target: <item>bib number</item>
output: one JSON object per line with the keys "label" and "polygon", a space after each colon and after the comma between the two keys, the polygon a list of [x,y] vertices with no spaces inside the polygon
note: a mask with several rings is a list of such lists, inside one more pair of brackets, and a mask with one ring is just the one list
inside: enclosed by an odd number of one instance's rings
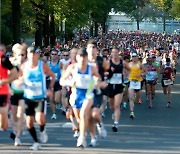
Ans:
{"label": "bib number", "polygon": [[122,84],[122,74],[118,73],[114,73],[110,80],[109,81],[110,84]]}
{"label": "bib number", "polygon": [[165,86],[172,85],[173,83],[174,82],[170,79],[166,80],[163,80]]}
{"label": "bib number", "polygon": [[138,89],[136,90],[141,89],[141,82],[137,81],[130,81],[130,84],[129,89]]}

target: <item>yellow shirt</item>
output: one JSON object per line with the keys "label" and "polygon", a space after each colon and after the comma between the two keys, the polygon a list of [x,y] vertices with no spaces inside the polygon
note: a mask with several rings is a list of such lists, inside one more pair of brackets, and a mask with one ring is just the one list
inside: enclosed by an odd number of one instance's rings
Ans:
{"label": "yellow shirt", "polygon": [[129,80],[132,81],[133,80],[142,81],[142,77],[137,77],[138,74],[141,74],[142,70],[141,72],[140,66],[140,62],[136,63],[138,64],[132,64],[134,63],[130,62],[129,65],[131,69],[129,76]]}

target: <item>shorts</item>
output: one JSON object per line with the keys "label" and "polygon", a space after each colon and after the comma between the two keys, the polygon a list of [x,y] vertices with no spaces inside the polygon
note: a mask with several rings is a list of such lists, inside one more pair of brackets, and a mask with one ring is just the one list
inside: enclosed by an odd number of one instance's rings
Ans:
{"label": "shorts", "polygon": [[108,84],[108,85],[104,90],[105,95],[111,98],[113,98],[115,95],[123,93],[124,89],[125,86],[121,85],[123,84]]}
{"label": "shorts", "polygon": [[[54,87],[54,92],[62,90],[62,86],[60,86],[59,82],[55,82],[54,86],[53,89]],[[47,80],[46,85],[47,85],[47,89],[48,89],[50,84],[50,80]]]}
{"label": "shorts", "polygon": [[15,94],[11,96],[10,101],[11,99],[11,104],[14,105],[18,106],[18,104],[19,100],[20,100],[24,99],[23,95],[25,94],[21,93],[19,94]]}
{"label": "shorts", "polygon": [[100,94],[96,94],[96,92],[94,89],[94,100],[93,107],[98,108],[100,108],[101,105],[103,100],[103,94],[102,93]]}
{"label": "shorts", "polygon": [[89,94],[88,95],[90,96],[87,96],[87,89],[76,89],[76,91],[72,92],[70,96],[70,101],[69,101],[72,107],[74,108],[81,109],[83,104],[85,100],[90,99],[94,97],[94,93],[93,92]]}
{"label": "shorts", "polygon": [[35,114],[37,112],[41,112],[45,114],[46,114],[47,107],[47,103],[46,99],[38,100],[32,100],[25,98],[25,111],[26,115],[31,116]]}
{"label": "shorts", "polygon": [[156,81],[152,80],[153,81],[149,80],[145,80],[147,81],[144,83],[152,85],[156,85]]}
{"label": "shorts", "polygon": [[8,103],[10,99],[10,96],[8,95],[0,95],[0,107],[5,107]]}

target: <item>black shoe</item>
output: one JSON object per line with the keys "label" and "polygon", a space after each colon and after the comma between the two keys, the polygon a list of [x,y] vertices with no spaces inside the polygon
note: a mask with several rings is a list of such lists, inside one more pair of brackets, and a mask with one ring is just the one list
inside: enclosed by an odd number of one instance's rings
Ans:
{"label": "black shoe", "polygon": [[112,127],[112,131],[114,132],[118,132],[117,124],[116,126],[115,123]]}
{"label": "black shoe", "polygon": [[13,141],[15,140],[16,136],[12,131],[9,136]]}

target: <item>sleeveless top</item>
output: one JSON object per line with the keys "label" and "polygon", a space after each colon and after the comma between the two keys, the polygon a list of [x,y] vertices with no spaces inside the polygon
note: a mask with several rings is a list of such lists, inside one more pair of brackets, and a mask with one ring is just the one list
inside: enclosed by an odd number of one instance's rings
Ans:
{"label": "sleeveless top", "polygon": [[157,76],[157,74],[156,67],[153,65],[149,65],[145,68],[147,68],[148,72],[146,75],[146,80],[150,81],[154,81]]}
{"label": "sleeveless top", "polygon": [[[56,78],[55,77],[55,82],[59,82],[59,80],[61,76],[61,69],[59,67],[59,61],[54,65],[53,66],[52,61],[50,61],[49,64],[49,66],[51,70],[54,74]],[[47,80],[50,80],[49,76]]]}
{"label": "sleeveless top", "polygon": [[109,72],[113,74],[109,76],[111,76],[110,80],[109,78],[109,83],[112,84],[122,84],[123,82],[123,62],[124,61],[120,60],[119,64],[114,64],[111,60],[110,63],[110,70],[113,66],[114,70],[115,71]]}
{"label": "sleeveless top", "polygon": [[129,79],[130,81],[135,80],[140,81],[138,82],[142,81],[142,77],[138,77],[135,75],[140,74],[141,74],[140,63],[139,61],[137,64],[133,64],[131,61],[129,65],[131,69],[129,76]]}
{"label": "sleeveless top", "polygon": [[168,70],[168,73],[163,73],[162,78],[165,79],[171,79],[171,75],[173,71],[172,66],[170,64],[169,66],[165,64],[164,66],[164,70]]}
{"label": "sleeveless top", "polygon": [[[8,69],[7,69],[3,67],[1,61],[2,63],[1,59],[2,60],[1,58],[3,58],[1,57],[5,55],[1,52],[0,53],[0,80],[7,78],[8,78]],[[5,95],[9,94],[9,88],[8,84],[2,84],[4,85],[0,85],[0,95]]]}
{"label": "sleeveless top", "polygon": [[24,76],[24,82],[25,86],[24,93],[24,97],[30,99],[34,100],[35,99],[41,99],[46,98],[46,86],[45,75],[43,69],[43,62],[39,60],[38,63],[38,64],[35,68],[31,68],[28,66],[28,62],[25,63],[24,74],[23,72]]}

